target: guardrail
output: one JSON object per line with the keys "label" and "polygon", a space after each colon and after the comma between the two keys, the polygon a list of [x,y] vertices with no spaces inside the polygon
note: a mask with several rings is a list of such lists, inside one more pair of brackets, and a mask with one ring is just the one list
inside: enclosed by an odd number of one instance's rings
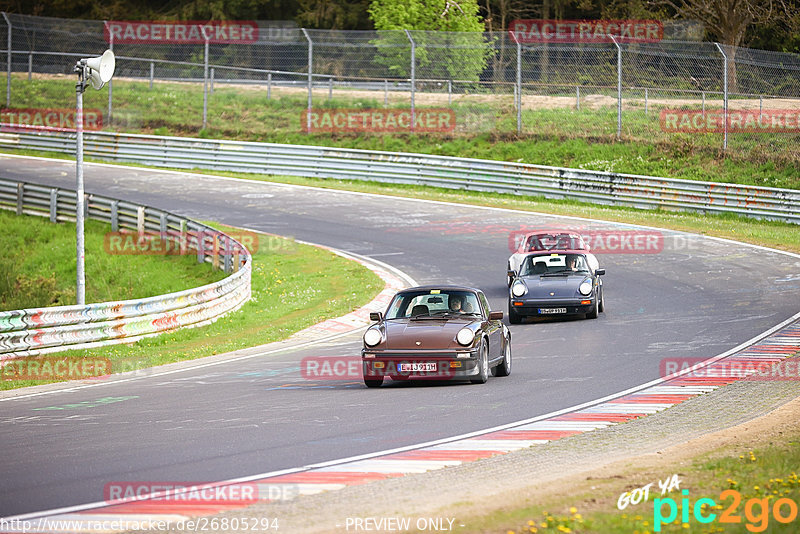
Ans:
{"label": "guardrail", "polygon": [[[113,232],[128,229],[135,238],[157,235],[171,239],[185,252],[196,251],[197,262],[207,262],[232,274],[217,282],[180,292],[134,300],[0,312],[0,361],[8,359],[70,349],[88,348],[116,343],[129,342],[184,327],[205,325],[240,307],[250,298],[252,258],[248,250],[232,237],[204,225],[162,210],[97,195],[86,194],[86,217],[111,223]],[[0,178],[0,209],[14,210],[18,214],[47,216],[53,222],[75,220],[77,192]]]}
{"label": "guardrail", "polygon": [[[647,209],[693,210],[703,212],[728,213],[800,223],[800,190],[795,190],[665,178],[497,161],[429,155],[308,146],[143,135],[106,132],[84,133],[84,156],[99,159],[185,169],[195,168],[244,172],[424,185],[455,189],[574,199],[600,204],[628,206]],[[53,132],[31,127],[14,126],[0,130],[0,147],[68,153],[75,152],[75,133]]]}

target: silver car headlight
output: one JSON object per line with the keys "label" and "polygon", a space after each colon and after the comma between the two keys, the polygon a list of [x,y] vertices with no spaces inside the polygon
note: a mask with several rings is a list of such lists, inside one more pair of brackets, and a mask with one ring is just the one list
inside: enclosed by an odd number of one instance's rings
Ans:
{"label": "silver car headlight", "polygon": [[516,297],[520,297],[526,293],[527,293],[527,288],[524,283],[520,281],[516,281],[512,286],[511,290],[513,295]]}
{"label": "silver car headlight", "polygon": [[592,284],[590,280],[584,280],[579,287],[579,292],[583,295],[587,296],[591,293],[592,289]]}
{"label": "silver car headlight", "polygon": [[372,327],[370,327],[363,336],[363,340],[366,345],[371,347],[377,345],[382,341],[383,337],[379,329]]}
{"label": "silver car headlight", "polygon": [[464,346],[470,345],[473,341],[475,337],[474,331],[469,328],[464,327],[457,334],[456,339],[458,343]]}

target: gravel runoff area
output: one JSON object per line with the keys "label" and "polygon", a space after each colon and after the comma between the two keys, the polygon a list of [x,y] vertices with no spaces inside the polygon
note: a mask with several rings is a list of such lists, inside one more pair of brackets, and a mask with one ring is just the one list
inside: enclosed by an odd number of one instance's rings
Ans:
{"label": "gravel runoff area", "polygon": [[[795,407],[800,404],[800,381],[761,381],[741,380],[649,416],[609,427],[579,434],[514,452],[439,470],[383,480],[281,502],[259,503],[243,509],[220,514],[212,517],[242,518],[265,517],[279,519],[279,532],[303,533],[318,532],[347,532],[346,518],[423,517],[455,517],[454,530],[459,530],[458,510],[473,516],[512,505],[522,495],[529,494],[532,487],[560,486],[562,482],[613,463],[656,452],[668,461],[675,446],[692,440],[689,453],[702,451],[697,438],[729,429],[728,433],[740,438],[752,431],[744,423],[758,418],[762,425],[772,426],[776,417],[784,424],[796,425],[796,412],[776,409],[792,401]],[[709,440],[712,449],[718,441]]]}

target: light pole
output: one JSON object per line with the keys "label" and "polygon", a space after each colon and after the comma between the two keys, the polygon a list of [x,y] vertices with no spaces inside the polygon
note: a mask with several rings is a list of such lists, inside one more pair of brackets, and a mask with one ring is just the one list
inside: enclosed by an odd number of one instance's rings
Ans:
{"label": "light pole", "polygon": [[85,304],[84,239],[84,210],[83,147],[83,95],[88,81],[96,91],[101,89],[106,82],[110,81],[113,76],[115,68],[115,58],[112,50],[108,50],[101,56],[79,60],[74,69],[78,76],[78,82],[76,86],[76,177],[76,203],[77,267],[77,286],[76,293],[78,306]]}

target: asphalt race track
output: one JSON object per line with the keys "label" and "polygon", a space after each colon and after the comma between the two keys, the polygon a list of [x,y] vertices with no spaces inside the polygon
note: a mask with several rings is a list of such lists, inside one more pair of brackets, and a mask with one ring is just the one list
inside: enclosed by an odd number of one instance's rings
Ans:
{"label": "asphalt race track", "polygon": [[[268,472],[434,440],[543,414],[615,393],[659,377],[659,363],[663,358],[712,357],[749,339],[797,313],[800,263],[796,257],[728,242],[663,231],[663,250],[646,254],[603,254],[606,311],[599,319],[536,322],[513,326],[514,368],[510,378],[491,378],[486,385],[417,385],[390,383],[377,390],[367,390],[360,380],[313,382],[303,379],[297,367],[305,356],[356,356],[361,345],[360,332],[311,347],[172,374],[0,402],[0,517],[103,500],[103,485],[113,481],[214,481]],[[86,165],[86,191],[143,203],[191,217],[283,235],[375,258],[400,269],[421,283],[463,283],[483,288],[495,309],[506,310],[505,272],[510,232],[544,227],[621,228],[615,225],[505,211],[133,168]],[[67,188],[75,188],[75,162],[0,156],[1,176]],[[41,410],[81,402],[81,408]]]}

